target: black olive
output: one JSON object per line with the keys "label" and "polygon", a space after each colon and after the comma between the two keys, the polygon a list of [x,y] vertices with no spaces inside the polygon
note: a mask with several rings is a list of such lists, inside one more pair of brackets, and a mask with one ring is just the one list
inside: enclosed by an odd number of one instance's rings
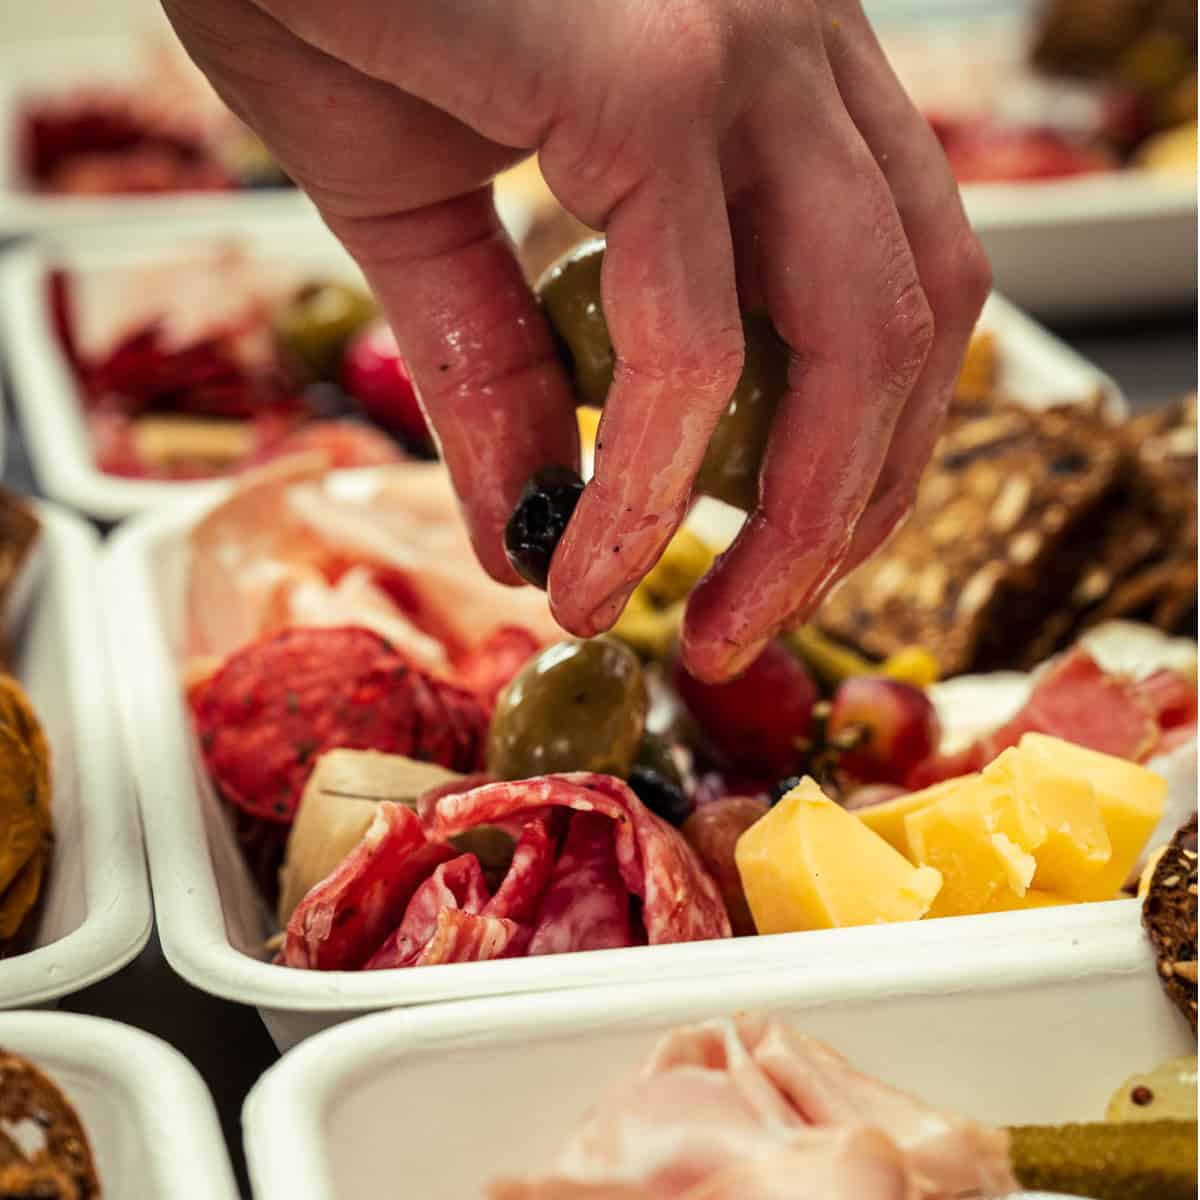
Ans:
{"label": "black olive", "polygon": [[647,808],[671,824],[678,826],[692,814],[694,804],[676,780],[651,767],[634,765],[627,780],[629,786]]}
{"label": "black olive", "polygon": [[773,807],[789,792],[801,783],[801,777],[793,775],[779,780],[772,788],[769,794],[769,804]]}
{"label": "black olive", "polygon": [[579,475],[568,467],[552,466],[536,472],[526,484],[505,528],[505,548],[509,561],[522,578],[537,587],[545,589],[552,557],[585,486]]}

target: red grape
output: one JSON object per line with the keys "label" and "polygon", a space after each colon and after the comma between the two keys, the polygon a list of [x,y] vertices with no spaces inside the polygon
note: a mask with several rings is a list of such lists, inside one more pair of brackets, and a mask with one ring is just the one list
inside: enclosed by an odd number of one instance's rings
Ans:
{"label": "red grape", "polygon": [[768,806],[763,800],[741,796],[730,796],[709,803],[695,811],[682,825],[681,831],[718,887],[726,907],[734,934],[739,936],[753,934],[755,930],[735,860],[735,848],[740,835],[767,812]]}
{"label": "red grape", "polygon": [[342,369],[342,386],[358,403],[364,413],[384,428],[418,444],[429,444],[429,432],[407,368],[401,357],[390,327],[384,321],[373,323],[353,337],[346,349]]}
{"label": "red grape", "polygon": [[853,742],[857,734],[862,740],[840,754],[839,764],[848,774],[862,781],[903,784],[913,768],[936,752],[941,734],[938,718],[931,702],[923,691],[906,683],[877,676],[862,676],[846,679],[835,692],[826,727],[827,740],[835,746],[842,741]]}
{"label": "red grape", "polygon": [[757,778],[773,779],[792,773],[803,755],[799,743],[810,734],[813,708],[819,697],[817,688],[803,665],[779,642],[771,642],[740,677],[722,684],[709,684],[696,680],[676,661],[673,676],[676,690],[711,745],[729,765]]}

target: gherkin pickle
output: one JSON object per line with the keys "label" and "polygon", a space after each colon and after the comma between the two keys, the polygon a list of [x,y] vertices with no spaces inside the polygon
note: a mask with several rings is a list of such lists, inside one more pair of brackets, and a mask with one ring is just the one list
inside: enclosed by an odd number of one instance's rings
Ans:
{"label": "gherkin pickle", "polygon": [[[755,508],[758,498],[758,474],[775,410],[786,388],[789,353],[764,312],[742,314],[747,357],[729,407],[714,431],[696,481],[696,490],[746,510]],[[550,268],[536,288],[554,331],[569,353],[577,395],[583,404],[602,407],[612,380],[615,356],[602,309],[600,281],[604,242],[596,238],[580,245]]]}
{"label": "gherkin pickle", "polygon": [[601,637],[588,640],[568,639],[550,646],[523,667],[499,696],[490,726],[487,755],[488,773],[502,779],[520,779],[556,772],[588,771],[628,777],[644,733],[649,700],[639,661],[633,651],[614,638]]}
{"label": "gherkin pickle", "polygon": [[274,314],[273,327],[276,339],[288,357],[315,379],[332,380],[337,378],[345,348],[350,338],[377,315],[377,307],[371,296],[362,290],[331,282],[311,282],[299,288]]}
{"label": "gherkin pickle", "polygon": [[1010,1129],[1012,1166],[1023,1188],[1090,1197],[1094,1200],[1195,1200],[1197,1184],[1197,1127],[1195,1122],[1160,1121],[1156,1122],[1014,1127]]}

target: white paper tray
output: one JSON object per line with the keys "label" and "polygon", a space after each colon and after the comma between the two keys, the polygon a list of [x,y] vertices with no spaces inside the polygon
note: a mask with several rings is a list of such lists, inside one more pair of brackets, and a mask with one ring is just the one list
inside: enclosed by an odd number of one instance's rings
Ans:
{"label": "white paper tray", "polygon": [[[991,258],[995,287],[1023,308],[1043,317],[1080,318],[1195,305],[1197,262],[1197,191],[1194,173],[1160,174],[1133,169],[1088,176],[1034,182],[965,184],[961,190],[967,214]],[[930,46],[929,77],[939,89],[968,69],[955,64],[955,31],[973,32],[999,54],[1022,55],[1024,35],[1035,19],[1036,0],[867,0],[865,7],[885,45],[895,31],[922,36]]]}
{"label": "white paper tray", "polygon": [[[346,1017],[372,1009],[450,999],[644,980],[771,972],[796,963],[859,963],[883,955],[911,956],[922,946],[958,945],[967,937],[1022,936],[1070,941],[1081,928],[1096,926],[1117,936],[1137,925],[1134,902],[1052,909],[984,918],[978,934],[960,919],[899,926],[441,966],[386,972],[309,972],[269,965],[259,955],[266,928],[262,906],[220,811],[195,745],[178,675],[182,637],[187,533],[197,516],[227,489],[218,483],[205,494],[162,512],[144,514],[115,532],[105,556],[105,602],[128,747],[140,794],[160,936],[165,954],[175,970],[196,987],[259,1008],[277,1044],[284,1047]],[[1086,393],[1108,381],[1000,301],[991,308],[1009,368],[1034,397]]]}
{"label": "white paper tray", "polygon": [[[208,261],[221,247],[243,246],[274,280],[295,284],[316,273],[361,284],[361,274],[336,241],[313,216],[301,214],[232,222],[227,218],[194,219],[168,226],[108,230],[103,239],[79,234],[57,238],[53,247],[25,246],[0,259],[0,339],[7,355],[14,398],[39,483],[52,498],[101,520],[117,520],[182,497],[212,494],[209,482],[170,482],[124,479],[102,473],[94,465],[82,415],[77,384],[52,328],[46,297],[48,272],[57,264],[75,272],[90,295],[129,294],[128,280],[133,273],[178,262]],[[994,330],[1004,348],[1002,385],[1032,403],[1081,398],[1099,389],[1107,394],[1113,412],[1120,415],[1125,406],[1113,382],[998,296],[990,298],[980,325]],[[172,311],[192,302],[184,279]]]}
{"label": "white paper tray", "polygon": [[112,1021],[80,1015],[39,1012],[0,1013],[0,1045],[29,1059],[56,1083],[76,1109],[88,1133],[106,1200],[236,1200],[237,1192],[213,1102],[198,1073],[177,1050],[149,1034]]}
{"label": "white paper tray", "polygon": [[801,944],[746,973],[712,980],[701,970],[684,980],[462,1003],[382,1013],[343,1025],[288,1053],[252,1090],[242,1113],[245,1141],[256,1200],[362,1200],[402,1194],[429,1200],[466,1200],[497,1174],[542,1168],[605,1090],[638,1066],[659,1034],[677,1025],[748,1009],[772,1011],[801,1031],[827,1040],[860,1068],[940,1106],[983,1120],[1010,1124],[1102,1119],[1107,1098],[1129,1075],[1195,1049],[1186,1024],[1160,992],[1151,954],[1135,918],[1113,923],[1105,910],[1125,905],[1100,905],[1080,910],[1072,932],[982,917],[920,926],[957,925],[952,945],[903,946],[898,938],[884,955],[805,955]]}
{"label": "white paper tray", "polygon": [[43,538],[14,613],[15,672],[28,693],[47,732],[52,751],[56,845],[33,950],[0,961],[0,1009],[36,1005],[70,994],[117,971],[134,957],[149,938],[152,914],[139,821],[131,782],[123,769],[114,699],[110,693],[101,608],[96,535],[77,518],[46,504],[39,506]]}
{"label": "white paper tray", "polygon": [[[15,405],[40,487],[52,498],[99,520],[114,521],[183,497],[207,494],[211,483],[128,479],[104,473],[95,467],[84,421],[77,382],[55,334],[48,304],[48,275],[57,265],[71,270],[89,294],[93,313],[111,293],[120,307],[141,300],[144,306],[129,317],[148,319],[168,304],[172,313],[193,315],[197,305],[219,293],[219,288],[197,285],[182,268],[169,282],[176,294],[164,293],[164,276],[174,264],[207,264],[206,279],[212,280],[214,256],[233,247],[243,248],[279,288],[298,285],[315,274],[364,286],[359,269],[312,211],[298,210],[239,216],[212,213],[166,223],[116,225],[102,232],[66,232],[43,244],[25,243],[0,258],[0,348],[7,362]],[[139,298],[130,280],[157,268],[153,294],[148,290]],[[116,327],[125,323],[125,312],[115,312],[112,319]]]}

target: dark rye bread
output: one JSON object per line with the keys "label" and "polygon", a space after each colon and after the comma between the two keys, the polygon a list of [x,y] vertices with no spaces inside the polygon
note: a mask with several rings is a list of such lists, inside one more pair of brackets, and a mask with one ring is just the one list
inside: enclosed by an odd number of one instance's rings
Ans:
{"label": "dark rye bread", "polygon": [[944,675],[1014,667],[1050,615],[1062,610],[1112,516],[1121,476],[1121,456],[1110,429],[1096,410],[1079,405],[1038,412],[1001,399],[956,404],[921,485],[914,510],[888,544],[837,588],[816,616],[822,632],[880,658],[917,643],[934,654]]}
{"label": "dark rye bread", "polygon": [[1172,838],[1154,869],[1143,906],[1143,924],[1155,949],[1160,979],[1167,994],[1186,1017],[1195,1035],[1197,1030],[1197,819],[1194,813]]}
{"label": "dark rye bread", "polygon": [[1194,395],[1132,419],[1120,431],[1133,467],[1135,497],[1133,504],[1143,515],[1142,538],[1151,530],[1159,543],[1155,551],[1129,571],[1118,576],[1108,594],[1083,614],[1081,628],[1114,618],[1143,620],[1167,632],[1194,634],[1196,626],[1197,561],[1197,403]]}

